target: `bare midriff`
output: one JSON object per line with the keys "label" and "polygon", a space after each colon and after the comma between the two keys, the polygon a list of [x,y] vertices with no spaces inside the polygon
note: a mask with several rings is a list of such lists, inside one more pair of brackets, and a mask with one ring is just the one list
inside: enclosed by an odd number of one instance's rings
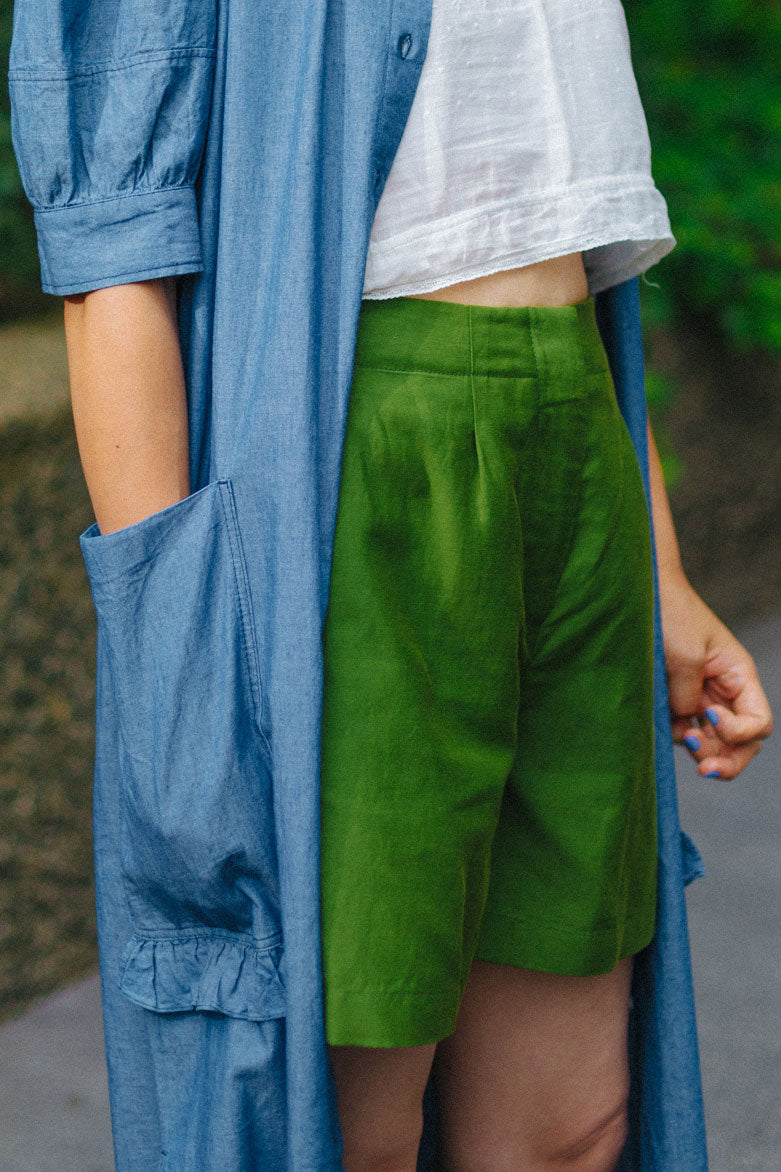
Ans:
{"label": "bare midriff", "polygon": [[512,269],[493,273],[410,296],[476,305],[501,306],[520,306],[524,305],[555,306],[574,304],[588,298],[588,285],[581,252],[575,252]]}

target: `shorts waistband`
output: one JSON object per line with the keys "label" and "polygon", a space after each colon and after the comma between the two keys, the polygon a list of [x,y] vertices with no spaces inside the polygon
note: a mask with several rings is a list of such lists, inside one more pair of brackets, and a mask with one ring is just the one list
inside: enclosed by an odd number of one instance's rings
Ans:
{"label": "shorts waistband", "polygon": [[609,373],[609,365],[598,329],[593,295],[575,304],[559,306],[485,306],[405,296],[385,299],[362,299],[355,353],[355,367],[441,374],[540,378],[577,367],[590,373]]}

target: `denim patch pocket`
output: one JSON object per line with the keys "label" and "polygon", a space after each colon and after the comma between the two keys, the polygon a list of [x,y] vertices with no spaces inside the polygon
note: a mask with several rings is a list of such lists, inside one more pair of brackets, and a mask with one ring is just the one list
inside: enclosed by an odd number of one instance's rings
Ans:
{"label": "denim patch pocket", "polygon": [[122,957],[120,987],[132,1001],[161,1013],[201,1008],[256,1021],[285,1015],[285,996],[280,970],[282,951],[270,749],[262,721],[262,692],[250,590],[232,482],[222,478],[137,523],[103,535],[94,523],[79,538],[97,613],[101,676],[96,721],[110,704],[117,738],[110,759],[117,761],[120,810],[120,868],[133,930]]}

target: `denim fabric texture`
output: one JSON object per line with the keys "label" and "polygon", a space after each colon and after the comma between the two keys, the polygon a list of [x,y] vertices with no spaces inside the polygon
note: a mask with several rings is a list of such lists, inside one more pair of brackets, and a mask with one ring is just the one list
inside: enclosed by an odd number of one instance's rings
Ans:
{"label": "denim fabric texture", "polygon": [[[310,0],[305,4],[228,0],[15,0],[9,75],[13,143],[25,191],[34,208],[44,291],[60,295],[179,273],[178,318],[188,393],[192,495],[122,531],[101,535],[94,524],[79,537],[98,616],[94,848],[103,1009],[116,1168],[128,1172],[339,1172],[341,1138],[323,1025],[319,898],[319,759],[322,688],[322,627],[327,603],[342,449],[366,256],[373,215],[405,125],[426,51],[432,0]],[[702,870],[696,849],[679,829],[658,600],[655,613],[655,724],[659,841],[658,929],[636,966],[631,1026],[632,1124],[622,1167],[643,1172],[700,1172],[707,1167],[684,894],[684,885]],[[636,277],[596,295],[596,310],[619,401],[648,488],[642,341]],[[434,1158],[438,1115],[432,1082],[425,1095],[421,1172]]]}

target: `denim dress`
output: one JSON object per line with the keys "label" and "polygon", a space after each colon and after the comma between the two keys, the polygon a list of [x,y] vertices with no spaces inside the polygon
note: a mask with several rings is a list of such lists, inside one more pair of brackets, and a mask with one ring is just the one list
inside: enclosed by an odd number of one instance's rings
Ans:
{"label": "denim dress", "polygon": [[[102,536],[94,523],[79,538],[97,613],[94,857],[104,1025],[117,1172],[333,1172],[342,1168],[340,1130],[323,1026],[319,906],[319,759],[322,680],[322,642],[348,397],[370,228],[411,105],[427,47],[432,0],[33,0],[15,0],[9,74],[13,143],[26,196],[34,208],[43,290],[59,296],[178,273],[178,320],[188,397],[191,495],[131,526]],[[646,1172],[700,1172],[707,1167],[684,889],[703,868],[696,848],[679,827],[665,671],[657,599],[655,717],[660,862],[658,932],[636,963],[630,1021],[631,1128],[621,1167]],[[649,501],[643,361],[637,277],[596,294],[597,314],[620,404],[637,452]],[[436,1152],[438,1108],[432,1081],[426,1089],[419,1168],[429,1168]]]}

